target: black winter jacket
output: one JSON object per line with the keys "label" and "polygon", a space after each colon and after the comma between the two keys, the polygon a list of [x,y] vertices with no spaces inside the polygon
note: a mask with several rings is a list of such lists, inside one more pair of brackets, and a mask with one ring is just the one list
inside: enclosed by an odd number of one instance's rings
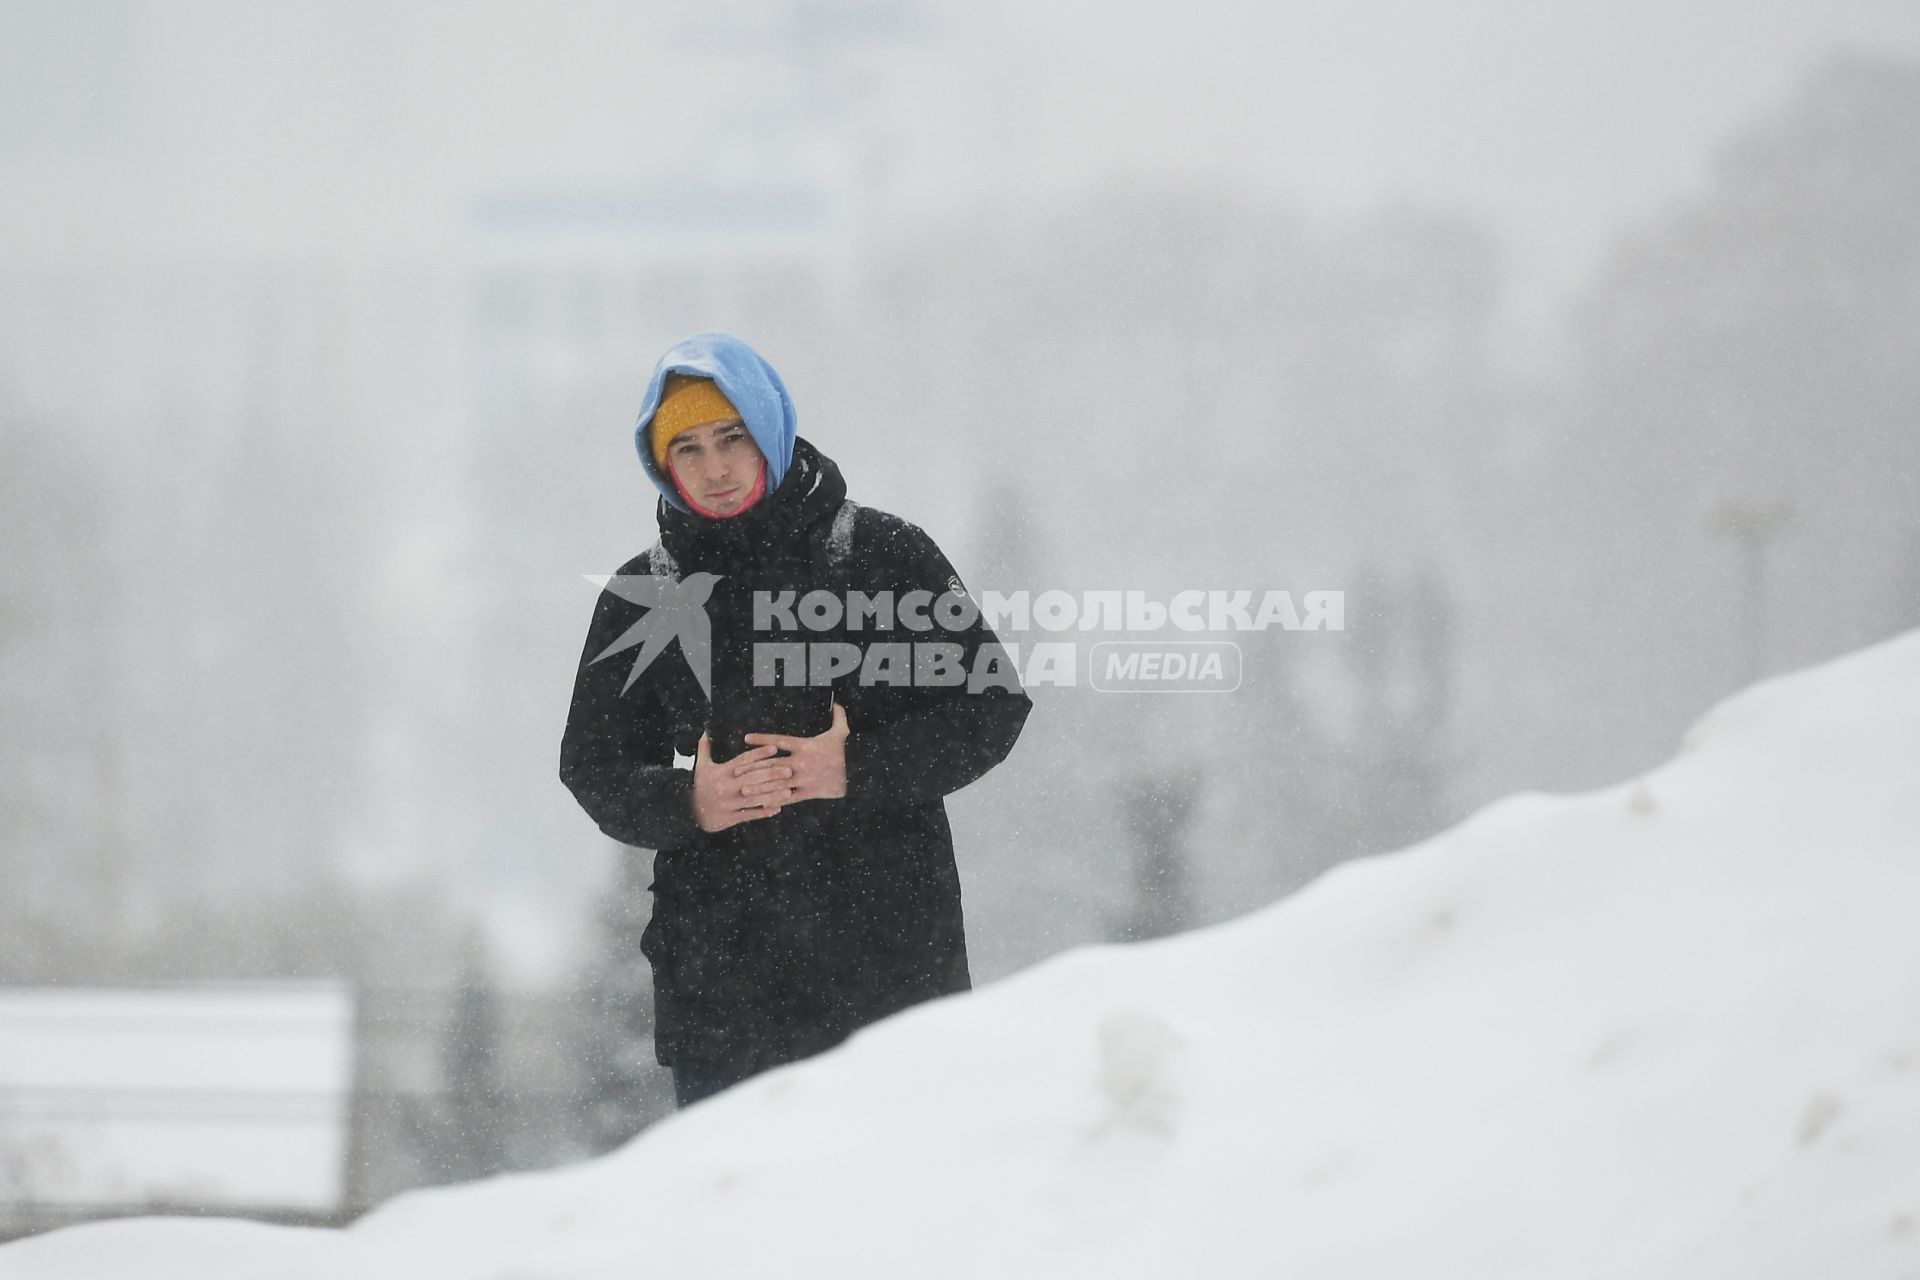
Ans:
{"label": "black winter jacket", "polygon": [[[753,591],[913,591],[944,592],[961,586],[945,556],[920,528],[884,512],[857,506],[837,548],[829,545],[847,492],[837,466],[801,438],[782,486],[739,517],[711,521],[659,504],[662,545],[678,575],[719,574],[706,607],[712,625],[711,700],[702,691],[677,641],[654,657],[626,690],[636,650],[594,661],[647,611],[607,591],[599,598],[581,659],[561,751],[560,778],[605,834],[625,844],[654,849],[653,914],[641,944],[655,971],[656,1055],[662,1063],[696,1062],[758,1069],[818,1052],[865,1024],[911,1004],[969,987],[959,883],[943,797],[982,776],[1010,752],[1031,706],[1019,687],[862,685],[855,671],[832,687],[849,720],[846,797],[804,802],[715,834],[700,831],[691,814],[692,771],[674,767],[673,755],[692,756],[701,730],[712,729],[715,759],[724,759],[721,741],[745,731],[819,732],[819,710],[800,711],[793,690],[753,685],[754,640],[844,641],[859,645],[932,639],[961,645],[963,670],[974,670],[979,647],[998,642],[983,620],[963,630],[798,632],[781,635],[751,631]],[[663,564],[656,552],[622,565],[620,575],[644,575]]]}

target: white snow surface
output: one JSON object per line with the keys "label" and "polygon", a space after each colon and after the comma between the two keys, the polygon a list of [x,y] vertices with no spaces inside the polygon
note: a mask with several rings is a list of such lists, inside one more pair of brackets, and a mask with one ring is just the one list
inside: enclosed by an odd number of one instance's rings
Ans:
{"label": "white snow surface", "polygon": [[609,1158],[566,1169],[402,1196],[340,1233],[210,1221],[138,1220],[70,1229],[0,1248],[0,1277],[306,1277],[606,1280],[649,1272],[687,1276],[1450,1277],[1898,1278],[1920,1276],[1920,632],[1810,671],[1757,685],[1704,716],[1666,766],[1612,788],[1574,797],[1516,796],[1403,853],[1344,866],[1290,899],[1227,925],[1148,945],[1076,951],[972,995],[909,1011],[816,1060],[778,1071],[664,1122]]}

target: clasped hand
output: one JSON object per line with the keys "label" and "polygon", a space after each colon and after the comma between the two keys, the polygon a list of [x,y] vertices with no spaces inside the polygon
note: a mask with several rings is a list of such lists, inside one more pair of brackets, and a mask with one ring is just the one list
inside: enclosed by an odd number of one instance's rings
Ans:
{"label": "clasped hand", "polygon": [[697,824],[708,833],[777,814],[786,805],[808,800],[845,798],[846,792],[845,743],[849,732],[843,706],[834,702],[832,726],[820,735],[809,737],[761,733],[743,735],[748,749],[724,764],[711,759],[709,735],[703,733],[698,744],[694,770],[693,809]]}

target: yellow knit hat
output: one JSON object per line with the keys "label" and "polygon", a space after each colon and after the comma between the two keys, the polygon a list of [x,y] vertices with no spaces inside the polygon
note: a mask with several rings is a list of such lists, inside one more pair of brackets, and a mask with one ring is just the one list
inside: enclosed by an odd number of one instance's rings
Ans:
{"label": "yellow knit hat", "polygon": [[692,375],[668,374],[661,402],[653,417],[649,432],[653,456],[662,474],[670,474],[667,462],[668,447],[674,437],[690,429],[716,422],[740,419],[741,415],[712,379]]}

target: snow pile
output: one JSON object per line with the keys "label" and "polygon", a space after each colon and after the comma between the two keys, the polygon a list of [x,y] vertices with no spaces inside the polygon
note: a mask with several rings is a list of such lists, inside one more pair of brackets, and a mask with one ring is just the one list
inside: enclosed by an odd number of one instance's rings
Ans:
{"label": "snow pile", "polygon": [[905,1014],[818,1061],[778,1072],[665,1123],[614,1157],[572,1169],[402,1197],[343,1233],[281,1231],[224,1223],[134,1222],[75,1229],[0,1249],[0,1277],[237,1276],[612,1280],[646,1271],[692,1276],[1201,1276],[1834,1278],[1920,1275],[1920,633],[1743,694],[1707,715],[1665,767],[1612,789],[1572,798],[1514,797],[1405,854],[1345,867],[1289,901],[1230,925],[1152,945],[1076,952],[978,994]]}

